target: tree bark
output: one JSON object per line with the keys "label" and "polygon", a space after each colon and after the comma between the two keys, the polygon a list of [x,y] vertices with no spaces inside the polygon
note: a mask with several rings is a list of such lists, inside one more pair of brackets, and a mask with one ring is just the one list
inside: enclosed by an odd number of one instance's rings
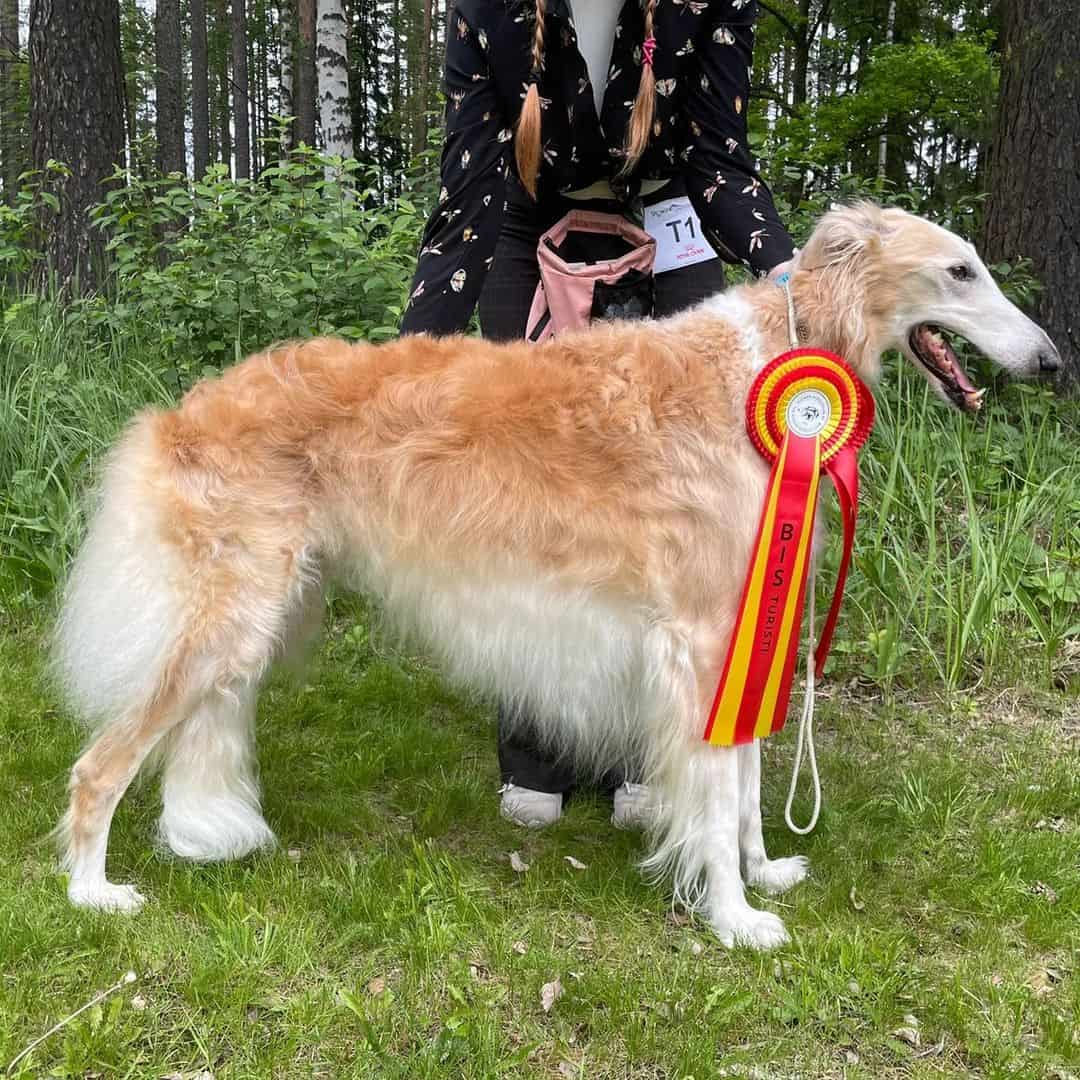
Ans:
{"label": "tree bark", "polygon": [[191,79],[194,176],[196,180],[202,180],[210,163],[209,75],[206,11],[205,0],[190,0],[191,36],[191,56],[192,74]]}
{"label": "tree bark", "polygon": [[1080,27],[1075,0],[1008,0],[1003,10],[1002,65],[997,128],[990,157],[990,188],[984,225],[985,251],[991,260],[1028,257],[1044,287],[1034,313],[1062,353],[1064,382],[1074,387],[1080,384],[1080,315],[1075,301],[1076,283],[1080,276],[1080,162]]}
{"label": "tree bark", "polygon": [[232,87],[234,144],[236,160],[236,177],[245,179],[251,176],[249,91],[245,0],[232,0]]}
{"label": "tree bark", "polygon": [[[887,112],[883,118],[883,129],[879,139],[876,179],[879,186],[883,185],[886,178],[886,171],[888,152],[888,138],[887,131],[889,119]],[[893,42],[896,7],[896,0],[890,0],[887,14],[885,42],[886,47],[892,46]]]}
{"label": "tree bark", "polygon": [[19,37],[19,0],[0,0],[0,155],[2,159],[3,199],[13,205],[18,186],[18,178],[23,170],[22,153],[22,118],[18,103],[18,81],[16,75],[16,66],[21,60]]}
{"label": "tree bark", "polygon": [[59,199],[59,209],[44,208],[41,224],[46,248],[46,270],[55,273],[58,286],[64,293],[87,292],[99,281],[104,258],[102,234],[90,226],[88,210],[104,197],[103,183],[124,159],[124,94],[120,42],[120,18],[118,0],[32,0],[30,10],[30,87],[33,167],[44,170],[50,158],[65,163],[71,172],[65,178],[46,172],[42,185]]}
{"label": "tree bark", "polygon": [[218,136],[218,148],[221,160],[225,164],[228,173],[232,173],[232,139],[230,119],[229,66],[229,40],[230,42],[228,0],[217,0],[215,19],[216,57],[217,63],[216,77],[217,81],[216,105]]}
{"label": "tree bark", "polygon": [[315,65],[316,25],[316,0],[297,0],[298,32],[296,43],[296,67],[294,85],[294,106],[295,110],[294,145],[305,144],[310,147],[315,147],[315,104],[316,88]]}
{"label": "tree bark", "polygon": [[181,44],[179,0],[157,0],[154,22],[156,135],[157,141],[156,164],[160,174],[178,173],[186,174],[186,157],[184,139],[184,114],[182,88],[182,71],[183,55]]}
{"label": "tree bark", "polygon": [[350,158],[354,156],[348,77],[347,36],[342,0],[318,0],[318,43],[317,50],[320,114],[320,119],[324,148],[327,154]]}
{"label": "tree bark", "polygon": [[[295,113],[293,89],[294,83],[294,44],[296,33],[293,5],[290,0],[281,0],[279,8],[280,53],[279,114],[285,117],[293,117]],[[294,127],[291,123],[282,131],[281,148],[282,156],[286,155],[294,143]]]}
{"label": "tree bark", "polygon": [[430,104],[431,68],[431,45],[433,10],[433,0],[423,0],[423,19],[420,43],[419,61],[417,118],[412,150],[414,155],[418,154],[426,148],[428,131],[428,111]]}

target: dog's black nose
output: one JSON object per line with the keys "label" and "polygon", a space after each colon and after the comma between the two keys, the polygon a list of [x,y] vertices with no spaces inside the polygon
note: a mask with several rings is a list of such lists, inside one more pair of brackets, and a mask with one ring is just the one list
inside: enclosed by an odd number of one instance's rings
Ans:
{"label": "dog's black nose", "polygon": [[1056,351],[1041,351],[1038,355],[1038,359],[1040,372],[1047,373],[1057,371],[1060,367],[1060,358]]}

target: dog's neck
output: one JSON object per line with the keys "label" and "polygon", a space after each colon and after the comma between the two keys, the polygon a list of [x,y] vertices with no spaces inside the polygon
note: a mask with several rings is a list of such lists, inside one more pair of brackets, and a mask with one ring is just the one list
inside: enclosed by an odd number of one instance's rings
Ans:
{"label": "dog's neck", "polygon": [[[797,343],[799,347],[819,347],[840,355],[864,378],[875,378],[880,348],[869,332],[872,322],[866,317],[864,297],[847,295],[843,299],[833,295],[830,277],[796,269],[791,276],[789,285],[795,313]],[[762,364],[791,348],[787,299],[784,289],[772,281],[763,280],[741,287],[739,291],[751,302],[761,338]]]}

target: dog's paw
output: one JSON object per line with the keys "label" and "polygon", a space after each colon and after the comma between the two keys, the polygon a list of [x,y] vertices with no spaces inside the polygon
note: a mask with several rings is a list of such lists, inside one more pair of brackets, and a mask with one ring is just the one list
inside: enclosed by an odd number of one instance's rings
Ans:
{"label": "dog's paw", "polygon": [[105,881],[94,884],[71,884],[68,891],[68,898],[74,906],[93,910],[129,914],[137,911],[145,904],[145,899],[133,886],[114,884]]}
{"label": "dog's paw", "polygon": [[754,909],[748,906],[734,915],[714,916],[709,922],[722,943],[727,947],[744,946],[763,951],[778,947],[788,942],[790,937],[781,919],[774,914]]}
{"label": "dog's paw", "polygon": [[809,871],[809,863],[806,857],[799,855],[770,860],[766,859],[758,863],[748,865],[746,871],[746,880],[748,885],[759,888],[772,895],[783,893],[805,879]]}

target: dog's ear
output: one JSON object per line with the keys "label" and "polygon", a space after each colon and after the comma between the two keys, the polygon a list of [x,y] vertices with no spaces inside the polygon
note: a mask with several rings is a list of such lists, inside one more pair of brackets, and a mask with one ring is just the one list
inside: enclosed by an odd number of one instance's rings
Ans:
{"label": "dog's ear", "polygon": [[883,244],[898,226],[902,211],[884,209],[871,202],[864,201],[834,208],[821,219],[800,255],[797,269],[810,270],[800,296],[803,314],[817,339],[843,356],[861,376],[872,380],[876,378],[880,348],[879,321],[868,303],[872,295],[878,300],[888,292],[888,259],[883,257]]}
{"label": "dog's ear", "polygon": [[846,264],[862,254],[873,254],[880,250],[881,242],[892,232],[891,212],[869,201],[861,201],[853,204],[834,207],[819,222],[800,257],[800,262],[806,266]]}

